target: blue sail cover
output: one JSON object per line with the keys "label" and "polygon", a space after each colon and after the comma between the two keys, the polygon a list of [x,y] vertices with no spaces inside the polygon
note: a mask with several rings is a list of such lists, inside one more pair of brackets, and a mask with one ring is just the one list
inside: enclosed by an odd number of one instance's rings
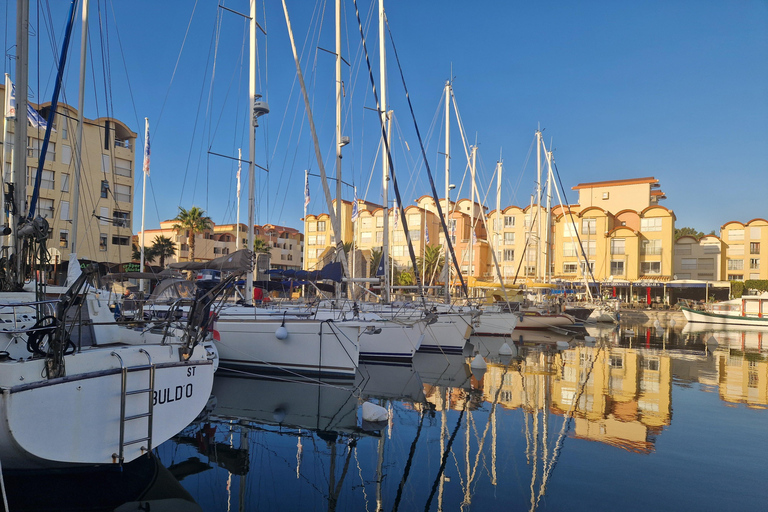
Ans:
{"label": "blue sail cover", "polygon": [[267,271],[270,275],[275,275],[290,279],[295,279],[303,281],[315,281],[328,280],[341,283],[343,271],[341,262],[335,262],[327,265],[320,270],[316,271],[295,270],[291,269],[285,270],[275,269]]}

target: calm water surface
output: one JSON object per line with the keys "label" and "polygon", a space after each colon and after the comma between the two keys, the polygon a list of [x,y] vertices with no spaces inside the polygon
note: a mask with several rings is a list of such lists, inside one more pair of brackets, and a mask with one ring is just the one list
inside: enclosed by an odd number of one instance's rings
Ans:
{"label": "calm water surface", "polygon": [[[499,341],[475,339],[462,356],[418,354],[410,366],[362,365],[355,382],[322,384],[258,379],[220,372],[216,378],[210,414],[158,449],[152,468],[145,462],[132,474],[132,464],[111,483],[83,475],[63,484],[83,489],[82,495],[125,494],[123,510],[159,510],[162,505],[174,504],[169,510],[335,510],[364,511],[387,510],[764,510],[768,499],[768,332],[681,327],[667,329],[622,324],[620,328],[592,327],[576,336],[514,332],[515,356],[499,357]],[[369,425],[362,420],[362,402],[378,403],[390,412],[390,422]],[[477,352],[489,362],[486,370],[472,372],[468,363]],[[44,507],[15,498],[16,509],[40,510]],[[155,490],[146,491],[141,480],[150,474]],[[570,342],[568,350],[557,350],[557,340]],[[155,508],[138,508],[151,498]]]}

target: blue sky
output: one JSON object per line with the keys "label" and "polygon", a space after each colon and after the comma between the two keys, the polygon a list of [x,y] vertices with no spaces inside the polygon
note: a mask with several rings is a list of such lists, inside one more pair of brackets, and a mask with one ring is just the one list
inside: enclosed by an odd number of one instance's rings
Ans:
{"label": "blue sky", "polygon": [[[669,199],[661,204],[675,211],[678,227],[689,226],[708,233],[729,221],[768,216],[768,2],[755,0],[627,2],[589,1],[510,2],[390,1],[386,3],[387,14],[438,190],[444,189],[442,91],[452,70],[454,89],[467,138],[478,145],[479,188],[486,190],[500,153],[504,163],[502,205],[527,205],[535,185],[535,154],[526,160],[538,124],[548,145],[553,143],[558,168],[570,203],[578,199],[571,187],[582,182],[655,176]],[[152,133],[152,169],[147,198],[147,228],[176,215],[179,206],[202,206],[217,224],[235,221],[235,163],[206,152],[236,155],[238,146],[247,154],[247,54],[241,55],[246,29],[243,18],[217,9],[215,1],[111,2],[92,0],[87,118],[111,114],[143,135],[143,117],[150,118]],[[257,128],[257,163],[271,172],[257,171],[257,223],[273,223],[302,228],[304,170],[318,174],[280,2],[258,3],[258,19],[269,35],[259,34],[258,90],[269,101],[271,112]],[[377,150],[379,129],[365,64],[359,52],[360,38],[352,1],[342,5],[344,58],[345,129],[353,142],[344,149],[343,180],[357,185],[359,197],[381,203]],[[328,174],[333,174],[334,100],[333,57],[315,48],[334,49],[333,3],[287,0]],[[388,41],[389,99],[396,118],[391,147],[402,194],[409,202],[430,191],[391,45]],[[32,28],[43,37],[38,50],[33,41],[30,84],[36,101],[49,101],[53,85],[49,28],[37,15],[38,5],[32,2]],[[367,17],[376,4],[358,1],[378,88],[378,44],[375,15],[369,28]],[[74,37],[63,101],[76,106],[79,26]],[[459,188],[466,166],[455,117],[452,126],[452,180]],[[6,49],[13,45],[15,1],[4,4]],[[55,37],[60,42],[68,2],[52,2]],[[309,178],[312,197],[309,214],[325,211],[319,178]],[[137,172],[134,230],[139,230],[141,175]],[[248,10],[247,0],[221,2],[240,13]],[[247,198],[242,196],[241,221],[247,220]],[[108,21],[102,37],[96,24],[99,17]],[[495,192],[489,193],[487,205],[495,208]],[[352,199],[351,189],[345,187],[344,199]],[[465,181],[461,196],[470,195]]]}

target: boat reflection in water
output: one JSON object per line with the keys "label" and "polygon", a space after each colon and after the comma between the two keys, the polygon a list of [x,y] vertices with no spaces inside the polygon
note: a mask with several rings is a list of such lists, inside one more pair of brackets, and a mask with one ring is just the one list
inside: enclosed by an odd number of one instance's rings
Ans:
{"label": "boat reflection in water", "polygon": [[[718,409],[699,410],[708,397],[712,408],[723,402],[748,404],[738,425],[760,425],[757,408],[766,407],[766,359],[758,333],[724,334],[717,347],[701,339],[714,333],[626,326],[620,329],[606,328],[576,338],[554,335],[538,343],[526,337],[505,357],[486,345],[472,346],[464,355],[416,354],[412,366],[362,365],[354,386],[340,386],[319,382],[287,382],[217,376],[215,386],[217,406],[205,423],[191,426],[175,443],[160,447],[161,457],[174,460],[174,470],[188,469],[183,483],[191,489],[206,489],[195,497],[206,510],[454,510],[514,508],[532,510],[589,510],[606,508],[604,493],[610,492],[610,508],[648,510],[663,502],[680,509],[728,508],[730,501],[722,487],[760,489],[759,469],[768,450],[755,444]],[[371,425],[363,422],[361,403],[376,402],[390,413],[386,422]],[[642,497],[622,500],[621,496],[638,496],[638,482],[625,474],[643,468],[648,490]],[[677,429],[671,429],[673,393],[684,413],[677,415]],[[758,506],[760,490],[739,494],[740,500]],[[724,456],[723,451],[752,454],[756,460]],[[487,351],[484,368],[474,357]],[[679,475],[705,473],[694,481]],[[701,429],[703,419],[713,426]]]}
{"label": "boat reflection in water", "polygon": [[86,510],[127,512],[134,511],[162,511],[199,512],[203,510],[177,480],[178,475],[163,465],[157,457],[151,455],[141,457],[120,467],[102,467],[13,472],[4,475],[9,511],[82,511]]}

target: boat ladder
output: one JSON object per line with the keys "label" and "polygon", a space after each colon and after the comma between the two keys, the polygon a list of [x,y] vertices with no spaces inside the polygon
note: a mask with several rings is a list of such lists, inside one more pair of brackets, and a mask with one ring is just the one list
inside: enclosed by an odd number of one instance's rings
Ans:
{"label": "boat ladder", "polygon": [[[121,390],[120,413],[119,452],[112,454],[113,461],[122,464],[124,460],[124,452],[126,447],[138,443],[147,442],[141,448],[142,452],[148,453],[152,448],[152,432],[155,377],[155,368],[150,355],[145,349],[139,349],[146,356],[149,362],[145,365],[125,366],[124,361],[116,351],[111,354],[119,359],[121,367]],[[131,421],[139,420],[146,417],[146,436],[135,439],[125,440],[125,425]],[[146,411],[126,416],[126,404],[128,396],[147,394],[147,404]],[[128,373],[146,372],[148,383],[147,387],[143,388],[128,390]]]}

